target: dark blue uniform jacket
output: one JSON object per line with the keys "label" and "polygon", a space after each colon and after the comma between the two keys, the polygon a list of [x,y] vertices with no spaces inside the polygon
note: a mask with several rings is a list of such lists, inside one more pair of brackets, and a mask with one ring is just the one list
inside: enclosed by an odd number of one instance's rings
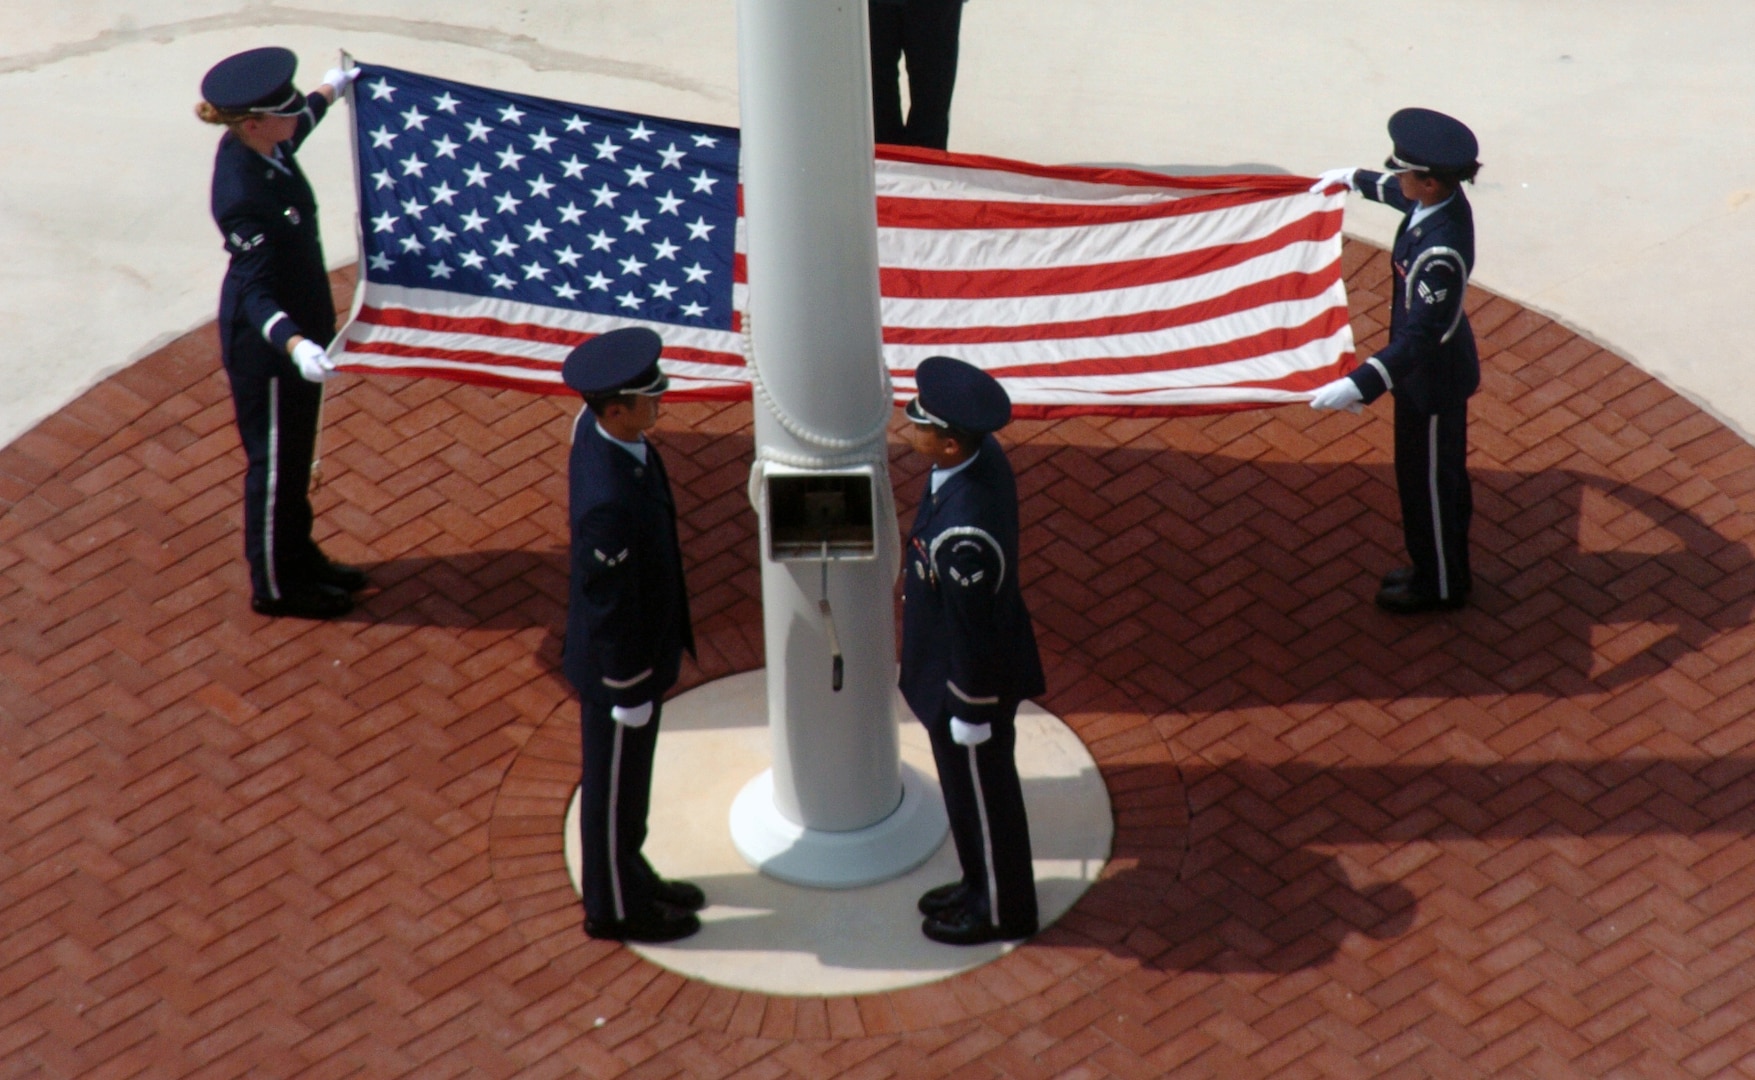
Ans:
{"label": "dark blue uniform jacket", "polygon": [[287,341],[297,333],[327,346],[334,336],[335,313],[319,237],[315,196],[293,154],[326,113],[329,103],[320,93],[311,93],[293,138],[279,146],[284,172],[229,134],[222,137],[217,151],[212,186],[212,212],[232,258],[222,288],[219,316],[222,352],[228,370],[243,374],[296,374],[287,357]]}
{"label": "dark blue uniform jacket", "polygon": [[672,494],[657,448],[648,443],[646,465],[602,435],[588,411],[580,418],[569,463],[571,543],[571,567],[563,671],[584,700],[602,705],[633,706],[657,699],[677,681],[683,649],[694,649]]}
{"label": "dark blue uniform jacket", "polygon": [[[1368,403],[1388,390],[1401,402],[1429,415],[1461,408],[1478,387],[1480,378],[1476,345],[1464,311],[1464,296],[1474,260],[1474,231],[1471,208],[1460,186],[1451,200],[1412,228],[1405,217],[1391,252],[1394,275],[1389,344],[1351,373]],[[1355,175],[1358,188],[1365,197],[1410,213],[1418,206],[1403,195],[1394,175],[1361,170]]]}
{"label": "dark blue uniform jacket", "polygon": [[1018,517],[1015,479],[998,441],[988,435],[971,465],[947,480],[936,495],[927,491],[916,514],[904,560],[904,622],[900,688],[914,714],[928,724],[950,715],[975,724],[1007,719],[1019,701],[1044,692],[1045,682],[1030,618],[1023,601],[1018,576]]}

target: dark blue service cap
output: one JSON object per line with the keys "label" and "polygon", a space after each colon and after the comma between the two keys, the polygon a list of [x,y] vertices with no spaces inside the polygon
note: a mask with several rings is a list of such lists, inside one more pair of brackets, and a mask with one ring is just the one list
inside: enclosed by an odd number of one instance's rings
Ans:
{"label": "dark blue service cap", "polygon": [[1011,402],[1005,390],[991,375],[961,360],[936,355],[921,362],[916,373],[917,395],[906,407],[905,414],[915,423],[955,428],[976,434],[987,434],[1003,427],[1011,421]]}
{"label": "dark blue service cap", "polygon": [[1477,163],[1478,143],[1472,131],[1460,121],[1445,114],[1422,108],[1404,108],[1393,114],[1388,123],[1388,131],[1394,145],[1393,155],[1388,164],[1393,168],[1443,172],[1465,172]]}
{"label": "dark blue service cap", "polygon": [[201,91],[205,100],[217,108],[229,112],[248,112],[281,116],[296,115],[304,109],[304,98],[293,85],[293,76],[297,66],[297,58],[291,50],[279,47],[264,47],[236,54],[221,61],[208,71],[201,84]]}
{"label": "dark blue service cap", "polygon": [[593,337],[573,349],[562,365],[562,379],[567,386],[587,397],[603,396],[621,393],[657,394],[668,388],[668,381],[657,366],[662,349],[662,340],[656,332],[644,327],[625,327]]}

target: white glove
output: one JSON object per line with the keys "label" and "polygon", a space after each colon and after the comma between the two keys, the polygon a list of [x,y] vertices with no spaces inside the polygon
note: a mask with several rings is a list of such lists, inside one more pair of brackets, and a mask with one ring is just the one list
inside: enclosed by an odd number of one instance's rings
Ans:
{"label": "white glove", "polygon": [[1356,168],[1350,167],[1327,170],[1321,173],[1317,181],[1309,189],[1311,193],[1324,193],[1329,188],[1339,184],[1345,185],[1350,191],[1356,191],[1355,178]]}
{"label": "white glove", "polygon": [[631,728],[637,728],[642,727],[650,721],[653,713],[653,705],[650,701],[633,707],[613,706],[611,712],[612,718],[615,722]]}
{"label": "white glove", "polygon": [[322,346],[309,339],[305,339],[294,346],[291,357],[304,379],[317,383],[323,382],[336,372],[335,366]]}
{"label": "white glove", "polygon": [[357,66],[346,69],[338,67],[329,69],[323,77],[322,84],[328,85],[333,88],[338,99],[344,94],[349,86],[360,74],[362,70]]}
{"label": "white glove", "polygon": [[1360,411],[1363,396],[1361,391],[1352,379],[1344,377],[1324,385],[1313,393],[1310,404],[1313,409],[1322,410],[1333,410],[1346,409],[1353,412]]}
{"label": "white glove", "polygon": [[971,724],[953,716],[950,720],[950,730],[953,741],[959,745],[971,747],[977,746],[989,740],[992,736],[991,723]]}

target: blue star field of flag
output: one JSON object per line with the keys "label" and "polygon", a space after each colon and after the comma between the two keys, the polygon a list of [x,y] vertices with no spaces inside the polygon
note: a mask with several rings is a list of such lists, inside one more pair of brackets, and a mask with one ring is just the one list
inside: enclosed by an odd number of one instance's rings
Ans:
{"label": "blue star field of flag", "polygon": [[730,328],[739,148],[735,129],[630,114],[496,91],[373,65],[364,65],[354,88],[361,193],[360,217],[367,277],[372,282],[461,293],[634,319],[716,329]]}

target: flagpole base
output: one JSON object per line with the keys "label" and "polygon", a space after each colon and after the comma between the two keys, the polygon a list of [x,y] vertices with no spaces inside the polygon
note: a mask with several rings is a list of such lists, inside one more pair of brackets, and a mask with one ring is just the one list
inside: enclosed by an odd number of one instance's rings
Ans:
{"label": "flagpole base", "polygon": [[772,769],[765,770],[745,785],[734,800],[730,812],[730,830],[735,848],[745,861],[765,875],[791,884],[830,889],[850,889],[900,877],[925,862],[944,842],[949,828],[937,782],[904,762],[900,764],[902,800],[889,816],[863,829],[835,832],[807,828],[786,818],[775,805]]}

